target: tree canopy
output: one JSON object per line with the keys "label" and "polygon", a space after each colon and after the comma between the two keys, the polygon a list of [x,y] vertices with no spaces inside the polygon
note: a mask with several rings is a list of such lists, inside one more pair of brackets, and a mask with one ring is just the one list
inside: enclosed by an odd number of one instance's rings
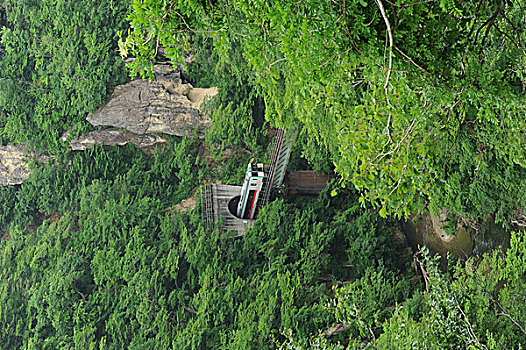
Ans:
{"label": "tree canopy", "polygon": [[[329,325],[333,319],[322,309],[330,294],[332,283],[368,275],[376,265],[406,281],[412,276],[407,261],[399,261],[397,246],[388,243],[393,233],[392,224],[360,208],[353,193],[342,194],[334,199],[327,191],[318,198],[286,203],[282,200],[273,201],[261,214],[256,224],[244,239],[234,239],[202,224],[198,210],[187,213],[175,211],[174,205],[190,195],[201,174],[190,142],[175,140],[170,149],[156,154],[154,158],[135,152],[132,147],[108,151],[98,148],[62,161],[59,168],[41,167],[19,189],[0,189],[0,197],[7,202],[15,196],[17,202],[4,215],[1,227],[8,230],[10,238],[1,240],[0,257],[0,297],[2,302],[0,344],[5,349],[38,347],[47,348],[168,348],[174,349],[193,348],[252,349],[275,348],[283,329],[293,328],[305,336]],[[389,302],[395,302],[412,293],[407,282],[402,282]],[[350,208],[346,206],[348,199],[356,204]]]}
{"label": "tree canopy", "polygon": [[[297,126],[309,135],[310,145],[304,153],[314,162],[323,154],[318,149],[326,149],[342,177],[362,192],[362,201],[371,202],[383,216],[390,214],[406,217],[429,203],[431,208],[446,206],[460,215],[473,218],[495,213],[500,221],[505,221],[507,212],[524,205],[525,138],[524,127],[525,19],[523,6],[517,1],[370,1],[214,1],[165,2],[155,0],[135,1],[129,18],[132,27],[120,42],[121,54],[137,57],[130,65],[133,73],[138,68],[144,76],[151,74],[151,64],[159,55],[159,47],[163,47],[168,57],[178,64],[191,49],[195,35],[206,35],[213,44],[216,52],[227,62],[240,50],[249,68],[244,81],[257,86],[265,102],[265,118],[274,126]],[[500,195],[510,181],[516,190],[509,197]],[[492,174],[488,179],[482,173]]]}

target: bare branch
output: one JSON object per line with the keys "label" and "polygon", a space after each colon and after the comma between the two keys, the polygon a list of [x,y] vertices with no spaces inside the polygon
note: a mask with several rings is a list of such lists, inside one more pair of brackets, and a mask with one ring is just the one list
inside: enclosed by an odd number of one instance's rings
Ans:
{"label": "bare branch", "polygon": [[409,144],[410,146],[409,142],[406,147],[406,160],[401,173],[397,182],[395,186],[391,191],[388,196],[389,197],[397,190],[399,186],[404,175],[406,169],[409,163],[409,159],[408,155],[409,151]]}
{"label": "bare branch", "polygon": [[509,19],[506,15],[506,13],[501,9],[500,8],[500,12],[502,16],[505,20],[512,28],[517,36],[518,43],[521,47],[522,46],[521,42],[520,35],[519,31],[516,29],[514,25]]}
{"label": "bare branch", "polygon": [[[417,266],[420,268],[422,275],[424,279],[425,284],[426,292],[429,292],[429,282],[430,278],[427,272],[424,267],[422,262],[420,261],[419,256],[422,255],[422,251],[418,251],[413,257],[413,260],[415,264],[415,266]],[[418,248],[420,249],[420,245]]]}
{"label": "bare branch", "polygon": [[390,78],[392,71],[393,60],[392,55],[393,46],[394,46],[393,36],[390,24],[385,12],[385,10],[381,1],[382,0],[375,0],[378,7],[386,25],[389,39],[390,52],[389,53],[389,64],[387,76],[384,88],[386,91],[386,96],[387,94],[387,90],[389,83]]}
{"label": "bare branch", "polygon": [[[511,315],[504,311],[503,311],[500,313],[495,314],[498,316],[505,316],[509,318],[522,332],[526,334],[526,330],[514,319]],[[501,310],[504,310],[500,304],[500,303],[497,302],[497,304]]]}
{"label": "bare branch", "polygon": [[324,333],[326,337],[330,337],[334,335],[337,335],[342,332],[348,329],[350,326],[349,324],[339,323],[327,329]]}
{"label": "bare branch", "polygon": [[[383,152],[379,154],[375,157],[371,163],[377,160],[379,161],[387,156],[397,152],[400,148],[401,145],[408,136],[412,133],[414,125],[415,125],[416,119],[413,119],[412,123],[411,124],[402,138],[394,148],[387,152]],[[384,144],[384,148],[386,146],[387,142]]]}
{"label": "bare branch", "polygon": [[495,299],[491,293],[487,289],[481,281],[479,281],[477,277],[473,274],[472,276],[473,280],[491,300],[492,302],[496,304],[501,311],[500,313],[496,313],[497,316],[505,316],[509,318],[513,324],[517,326],[525,335],[526,333],[526,329],[517,322],[516,319],[507,312],[499,301]]}
{"label": "bare branch", "polygon": [[487,347],[483,344],[480,341],[476,335],[470,322],[467,316],[462,309],[456,297],[455,293],[453,293],[453,297],[454,297],[457,308],[460,311],[464,318],[464,322],[465,322],[468,328],[468,331],[474,341],[478,344],[480,348],[488,350],[487,349]]}

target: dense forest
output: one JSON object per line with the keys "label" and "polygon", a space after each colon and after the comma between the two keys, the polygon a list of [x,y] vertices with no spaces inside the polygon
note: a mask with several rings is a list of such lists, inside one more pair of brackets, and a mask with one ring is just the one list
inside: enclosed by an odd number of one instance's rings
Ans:
{"label": "dense forest", "polygon": [[[31,162],[31,175],[21,185],[0,187],[0,349],[522,349],[526,342],[526,6],[517,0],[325,0],[216,0],[74,0],[0,0],[0,145],[21,145],[49,157],[47,162]],[[61,137],[67,130],[80,136],[96,129],[85,118],[105,103],[116,86],[134,79],[155,79],[153,65],[167,61],[196,87],[218,87],[219,93],[203,107],[212,122],[204,138],[167,136],[165,145],[145,151],[133,146],[95,146],[85,151],[73,151]],[[200,216],[199,190],[211,181],[240,185],[249,160],[267,161],[274,128],[292,128],[297,132],[288,169],[311,169],[336,176],[318,196],[286,196],[276,192],[243,238],[206,223]],[[452,236],[463,227],[478,241],[485,223],[498,224],[509,235],[506,245],[466,253],[461,259],[436,255],[432,248],[408,246],[406,225],[428,214],[436,216],[446,212],[444,230]],[[190,198],[198,203],[192,210],[180,209],[180,202]]]}

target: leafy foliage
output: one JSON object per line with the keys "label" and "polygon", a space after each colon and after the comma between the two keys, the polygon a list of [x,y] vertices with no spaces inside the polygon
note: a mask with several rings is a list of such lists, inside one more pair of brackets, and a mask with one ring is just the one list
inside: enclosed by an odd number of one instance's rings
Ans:
{"label": "leafy foliage", "polygon": [[[337,171],[363,193],[362,200],[371,202],[383,216],[390,214],[407,217],[410,212],[423,210],[427,201],[434,201],[432,208],[442,203],[436,196],[459,197],[467,190],[456,187],[458,179],[492,196],[501,190],[489,181],[480,179],[475,184],[463,170],[466,166],[473,169],[485,166],[500,168],[512,176],[499,177],[497,183],[513,180],[513,187],[522,187],[517,175],[524,170],[524,48],[525,36],[523,9],[518,2],[470,1],[417,2],[401,0],[393,2],[355,0],[346,2],[234,1],[168,3],[151,0],[134,2],[135,11],[129,14],[133,30],[121,45],[121,52],[142,57],[132,67],[148,70],[157,53],[152,47],[158,44],[170,48],[168,57],[178,63],[188,49],[194,35],[208,35],[218,55],[226,59],[239,49],[251,69],[245,80],[257,82],[265,102],[265,114],[271,125],[280,127],[294,125],[308,135],[310,143],[304,154],[313,162],[327,151],[335,162]],[[476,157],[451,157],[450,150],[466,142],[477,146]],[[450,207],[471,217],[484,217],[489,209],[477,204],[465,210],[458,205]],[[524,198],[514,197],[506,206],[524,207]],[[151,36],[157,38],[157,42],[145,40]],[[489,211],[501,211],[494,204]],[[468,136],[461,130],[471,130]]]}
{"label": "leafy foliage", "polygon": [[264,121],[263,103],[259,95],[257,85],[249,79],[249,69],[246,62],[242,56],[240,48],[228,52],[221,56],[214,49],[213,40],[203,35],[196,35],[193,39],[191,58],[192,62],[188,68],[187,78],[198,87],[209,87],[214,86],[218,88],[218,94],[215,98],[204,105],[203,111],[211,117],[211,125],[206,134],[204,143],[210,151],[210,155],[214,162],[220,163],[218,174],[213,174],[225,183],[238,184],[243,180],[246,164],[252,159],[263,160],[265,148],[267,131]]}
{"label": "leafy foliage", "polygon": [[[6,0],[0,4],[0,120],[2,141],[22,142],[57,153],[57,161],[35,166],[35,172],[20,186],[0,189],[0,278],[0,348],[161,349],[211,348],[230,349],[336,349],[351,348],[410,349],[516,349],[526,342],[525,232],[513,233],[509,250],[499,250],[441,270],[437,258],[419,252],[414,263],[423,281],[412,272],[396,221],[380,218],[389,214],[401,217],[417,210],[449,208],[453,214],[476,219],[494,214],[497,221],[508,222],[511,211],[526,206],[524,127],[524,15],[521,3],[505,1],[335,1],[330,2],[273,0],[187,1],[134,0],[130,2],[45,0],[40,2]],[[113,86],[124,79],[120,61],[114,55],[118,33],[121,54],[134,56],[129,72],[152,78],[151,64],[164,55],[187,70],[187,78],[197,86],[219,86],[219,96],[207,106],[213,123],[205,141],[213,158],[233,149],[235,156],[223,166],[223,179],[228,182],[238,179],[248,157],[261,157],[266,145],[266,127],[294,127],[298,132],[294,162],[301,167],[300,153],[319,169],[330,170],[333,165],[342,176],[341,188],[333,184],[317,198],[277,199],[265,207],[245,237],[239,239],[204,225],[195,210],[181,213],[175,205],[192,194],[209,171],[196,154],[198,143],[174,137],[168,147],[148,157],[131,146],[62,154],[59,133],[79,122],[102,103]],[[128,5],[131,28],[123,39]],[[327,337],[334,324],[342,333]],[[358,191],[346,189],[349,180]]]}
{"label": "leafy foliage", "polygon": [[192,147],[188,140],[172,143],[170,150],[156,153],[153,160],[142,153],[138,153],[132,146],[105,151],[101,148],[95,148],[70,158],[65,155],[58,158],[56,168],[53,163],[36,168],[34,174],[18,188],[0,188],[0,197],[3,203],[10,203],[3,208],[0,228],[7,228],[11,225],[22,226],[38,224],[43,216],[48,216],[57,212],[64,213],[78,208],[79,200],[78,196],[84,187],[89,186],[94,181],[106,181],[110,183],[115,180],[128,188],[128,193],[140,197],[145,196],[158,197],[164,205],[174,200],[179,201],[190,195],[192,188],[196,185],[195,168],[197,159],[187,153]]}
{"label": "leafy foliage", "polygon": [[[397,317],[392,319],[384,328],[385,332],[380,338],[381,344],[391,344],[385,348],[402,349],[427,348],[432,349],[456,349],[460,348],[495,349],[519,348],[524,343],[526,335],[523,325],[526,320],[524,298],[525,275],[522,260],[526,251],[526,245],[524,241],[524,232],[512,234],[511,248],[504,252],[498,250],[487,254],[478,262],[472,260],[467,262],[465,267],[458,264],[453,270],[453,274],[443,274],[438,268],[438,261],[426,258],[429,276],[429,293],[425,294],[429,310],[424,313],[420,322],[416,322],[401,308],[397,313]],[[402,337],[397,334],[407,334],[409,337]],[[417,341],[421,341],[421,345],[417,346]]]}

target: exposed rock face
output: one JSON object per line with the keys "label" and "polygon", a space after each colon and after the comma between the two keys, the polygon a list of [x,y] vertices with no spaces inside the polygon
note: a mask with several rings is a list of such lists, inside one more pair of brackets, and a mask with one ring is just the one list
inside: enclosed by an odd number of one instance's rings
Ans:
{"label": "exposed rock face", "polygon": [[[90,149],[95,145],[106,145],[113,146],[115,145],[122,146],[128,143],[132,143],[139,148],[148,148],[158,144],[162,144],[167,143],[167,140],[158,135],[152,134],[147,134],[139,135],[126,130],[121,130],[114,128],[105,129],[91,132],[87,135],[71,138],[70,145],[72,150],[83,150]],[[61,140],[65,142],[69,136],[69,132],[68,132],[62,136]]]}
{"label": "exposed rock face", "polygon": [[34,160],[38,162],[44,162],[51,157],[45,156],[37,156],[34,152],[25,149],[24,145],[8,145],[6,146],[0,146],[0,186],[5,186],[21,184],[24,180],[28,178],[31,172],[29,165],[30,161]]}
{"label": "exposed rock face", "polygon": [[144,80],[136,80],[124,85],[118,86],[107,104],[102,107],[96,112],[88,116],[87,121],[96,126],[111,126],[125,129],[135,134],[157,134],[162,133],[180,136],[188,135],[202,137],[211,120],[201,112],[200,107],[206,96],[213,97],[217,92],[217,88],[203,89],[197,89],[188,84],[182,83],[179,72],[174,71],[170,65],[158,65],[154,67],[155,73],[155,81],[151,82]]}

